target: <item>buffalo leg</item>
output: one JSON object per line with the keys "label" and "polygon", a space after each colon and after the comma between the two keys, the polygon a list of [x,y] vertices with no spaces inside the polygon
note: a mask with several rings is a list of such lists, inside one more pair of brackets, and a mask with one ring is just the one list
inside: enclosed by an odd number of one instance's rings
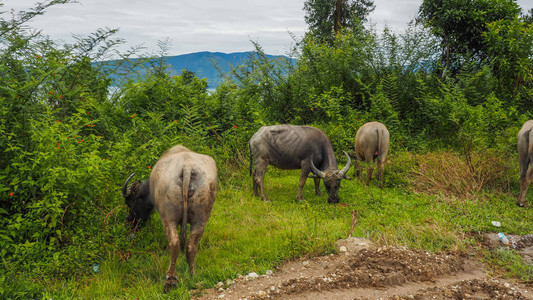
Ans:
{"label": "buffalo leg", "polygon": [[305,199],[303,197],[303,188],[305,184],[307,177],[310,172],[308,165],[310,164],[303,162],[302,163],[301,173],[300,175],[298,188],[297,199],[300,201],[305,201]]}
{"label": "buffalo leg", "polygon": [[527,191],[533,177],[533,168],[529,167],[526,166],[527,170],[527,172],[523,172],[521,173],[520,184],[520,193],[517,204],[522,207],[525,206]]}
{"label": "buffalo leg", "polygon": [[383,188],[383,181],[384,165],[383,160],[382,162],[381,158],[378,158],[378,172],[379,170],[378,177],[379,187],[382,188]]}
{"label": "buffalo leg", "polygon": [[373,161],[370,161],[369,164],[367,171],[367,176],[366,185],[369,185],[370,181],[372,177],[373,169]]}
{"label": "buffalo leg", "polygon": [[203,234],[205,226],[199,226],[201,227],[191,228],[191,232],[188,244],[187,245],[187,252],[186,254],[189,267],[189,271],[192,276],[195,272],[195,263],[198,246],[200,240]]}
{"label": "buffalo leg", "polygon": [[312,179],[314,179],[315,187],[315,192],[317,196],[322,196],[320,189],[320,178],[316,177],[314,178]]}
{"label": "buffalo leg", "polygon": [[264,189],[264,178],[267,166],[267,163],[261,160],[257,160],[255,169],[254,169],[253,173],[254,195],[259,197],[258,192],[259,192],[262,200],[267,202],[269,201],[267,197],[266,196]]}
{"label": "buffalo leg", "polygon": [[180,249],[180,245],[179,238],[177,232],[177,225],[173,222],[164,222],[164,226],[169,245],[170,257],[170,264],[166,274],[166,278],[164,286],[165,293],[169,291],[176,287],[177,283],[176,270],[176,262]]}
{"label": "buffalo leg", "polygon": [[259,197],[259,186],[255,178],[256,178],[256,173],[257,167],[253,170],[252,174],[253,188],[253,192],[254,196]]}
{"label": "buffalo leg", "polygon": [[363,158],[358,154],[356,154],[356,158],[354,161],[354,177],[357,177],[359,181],[363,182],[362,181],[362,168],[361,161],[363,161]]}

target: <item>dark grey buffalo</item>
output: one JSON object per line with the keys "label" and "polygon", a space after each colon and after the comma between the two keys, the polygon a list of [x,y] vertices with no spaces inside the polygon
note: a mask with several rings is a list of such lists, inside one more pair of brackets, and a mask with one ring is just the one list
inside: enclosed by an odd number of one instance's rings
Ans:
{"label": "dark grey buffalo", "polygon": [[[354,177],[357,176],[362,182],[362,165],[357,161],[364,161],[369,164],[367,171],[367,175],[366,186],[370,183],[373,171],[373,161],[377,160],[377,164],[379,172],[379,186],[382,187],[384,165],[387,160],[387,158],[389,147],[389,133],[386,127],[382,123],[376,122],[369,122],[360,127],[356,134],[355,141],[355,154],[354,165],[355,163]],[[352,157],[354,157],[354,153],[352,152]]]}
{"label": "dark grey buffalo", "polygon": [[[267,166],[272,165],[281,169],[301,169],[297,199],[304,200],[302,193],[303,187],[310,172],[314,172],[315,191],[317,195],[321,195],[319,185],[322,178],[329,194],[328,203],[335,203],[339,201],[338,193],[340,186],[341,179],[346,178],[346,174],[351,166],[351,160],[345,152],[348,162],[342,170],[338,170],[336,158],[331,144],[327,136],[319,129],[307,126],[279,125],[262,127],[250,138],[249,145],[251,154],[250,161],[250,173],[253,177],[253,188],[255,197],[260,195],[262,200],[268,201],[264,191],[264,177]],[[255,160],[255,168],[252,173],[253,160]]]}
{"label": "dark grey buffalo", "polygon": [[[143,182],[136,181],[128,189],[128,183],[135,173],[131,174],[126,181],[122,190],[126,203],[130,210],[128,219],[134,227],[144,224],[149,218],[155,207],[159,213],[168,240],[170,253],[170,264],[166,274],[164,289],[168,291],[177,285],[176,262],[180,249],[184,252],[187,229],[187,224],[190,224],[190,236],[187,244],[186,253],[190,274],[195,273],[195,258],[199,243],[210,215],[215,198],[217,185],[217,172],[215,161],[209,156],[196,153],[182,146],[178,145],[166,151],[154,166],[150,178]],[[181,225],[181,231],[178,238],[177,229]]]}
{"label": "dark grey buffalo", "polygon": [[518,199],[517,204],[522,207],[526,205],[526,199],[527,191],[533,177],[533,165],[532,167],[533,159],[533,120],[529,120],[524,123],[521,129],[518,134],[518,141],[517,145],[518,151],[518,157],[520,172],[520,194]]}

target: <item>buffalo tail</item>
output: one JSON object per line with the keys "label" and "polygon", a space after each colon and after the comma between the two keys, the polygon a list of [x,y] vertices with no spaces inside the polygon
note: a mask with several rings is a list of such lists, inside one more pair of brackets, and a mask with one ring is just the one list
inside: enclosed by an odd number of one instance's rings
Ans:
{"label": "buffalo tail", "polygon": [[187,214],[188,208],[188,198],[189,188],[191,176],[191,172],[188,168],[184,168],[183,171],[182,189],[183,209],[183,213],[182,224],[180,234],[180,242],[182,250],[185,249],[185,245],[188,219],[187,220],[188,212]]}

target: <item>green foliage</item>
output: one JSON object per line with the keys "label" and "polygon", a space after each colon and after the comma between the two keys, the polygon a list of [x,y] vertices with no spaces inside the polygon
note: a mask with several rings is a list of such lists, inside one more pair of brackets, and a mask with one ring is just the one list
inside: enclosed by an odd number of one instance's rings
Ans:
{"label": "green foliage", "polygon": [[476,61],[483,60],[488,56],[486,52],[487,46],[483,40],[482,34],[486,31],[487,24],[498,20],[511,20],[517,16],[521,10],[514,0],[477,0],[473,1],[461,0],[441,0],[437,1],[425,0],[420,7],[419,14],[420,19],[431,28],[433,34],[440,39],[443,51],[441,60],[444,65],[452,70],[456,70],[460,69],[462,60],[472,58]]}
{"label": "green foliage", "polygon": [[177,76],[170,77],[166,73],[149,75],[140,82],[131,81],[127,84],[121,101],[126,112],[143,116],[150,112],[161,114],[166,121],[178,120],[184,117],[182,107],[200,105],[204,102],[207,95],[207,83],[203,80],[196,78],[193,74],[187,73]]}
{"label": "green foliage", "polygon": [[491,59],[490,64],[494,74],[498,80],[500,86],[501,94],[513,99],[521,100],[520,105],[530,106],[533,100],[531,93],[531,89],[533,85],[533,63],[531,59],[533,52],[533,24],[528,25],[517,18],[509,20],[500,20],[487,24],[487,29],[483,34],[484,41],[488,45],[487,51]]}

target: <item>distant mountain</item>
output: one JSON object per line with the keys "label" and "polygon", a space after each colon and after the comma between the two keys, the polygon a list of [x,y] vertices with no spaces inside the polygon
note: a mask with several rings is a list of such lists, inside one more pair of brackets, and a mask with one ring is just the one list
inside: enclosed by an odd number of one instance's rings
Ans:
{"label": "distant mountain", "polygon": [[[258,55],[254,52],[238,52],[234,53],[206,52],[199,52],[195,53],[164,57],[164,58],[169,68],[170,75],[181,75],[184,69],[195,73],[198,78],[206,78],[208,82],[208,89],[215,89],[221,82],[221,76],[220,72],[227,74],[230,72],[232,67],[234,68],[243,64],[254,55]],[[285,56],[266,55],[270,59],[275,59],[284,58],[289,59]]]}

